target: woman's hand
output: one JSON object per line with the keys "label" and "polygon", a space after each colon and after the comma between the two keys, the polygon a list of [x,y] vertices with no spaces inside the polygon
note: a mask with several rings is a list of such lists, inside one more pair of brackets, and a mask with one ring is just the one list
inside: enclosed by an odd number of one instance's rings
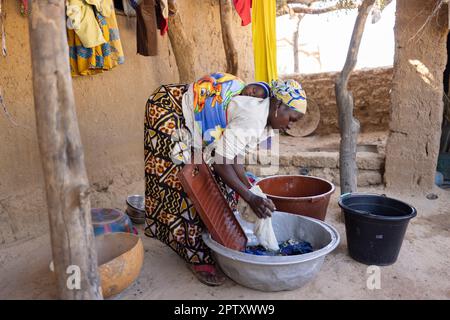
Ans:
{"label": "woman's hand", "polygon": [[250,206],[255,214],[256,214],[258,218],[264,219],[272,216],[272,212],[276,210],[275,206],[271,200],[263,198],[254,194],[252,194],[247,201]]}
{"label": "woman's hand", "polygon": [[[259,218],[266,218],[271,217],[272,212],[276,210],[276,209],[273,203],[270,199],[266,199],[258,196],[249,190],[250,184],[248,180],[245,176],[245,172],[242,167],[239,171],[241,172],[240,176],[242,177],[242,181],[236,172],[236,169],[230,164],[226,164],[225,158],[222,158],[223,162],[217,162],[213,165],[216,173],[222,178],[224,182],[240,195],[250,206],[255,214]],[[236,157],[233,162],[233,164],[236,164]],[[245,185],[244,182],[248,182]]]}

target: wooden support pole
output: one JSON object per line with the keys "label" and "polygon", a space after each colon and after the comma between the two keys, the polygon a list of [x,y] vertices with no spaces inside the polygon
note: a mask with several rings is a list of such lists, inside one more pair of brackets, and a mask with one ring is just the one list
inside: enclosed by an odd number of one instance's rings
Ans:
{"label": "wooden support pole", "polygon": [[69,55],[65,23],[65,0],[40,0],[32,2],[32,12],[29,19],[34,97],[38,139],[45,180],[50,227],[52,251],[58,290],[61,299],[102,299],[97,267],[97,258],[90,212],[89,187],[84,161],[84,155],[78,126],[68,57]]}
{"label": "wooden support pole", "polygon": [[299,63],[300,58],[299,56],[300,52],[299,48],[300,24],[304,16],[305,15],[297,14],[296,17],[297,21],[296,26],[296,30],[293,35],[293,43],[294,63],[294,73],[300,73],[300,67]]}
{"label": "wooden support pole", "polygon": [[335,81],[335,91],[336,95],[339,119],[339,125],[341,137],[340,148],[340,180],[341,194],[357,191],[357,166],[356,162],[357,140],[360,128],[359,122],[353,116],[354,105],[352,93],[348,91],[348,81],[351,73],[356,65],[358,53],[366,21],[375,0],[365,0],[359,8],[359,12],[355,24],[345,64],[342,71]]}
{"label": "wooden support pole", "polygon": [[220,0],[220,12],[221,26],[222,36],[224,47],[227,65],[227,73],[237,75],[238,71],[238,54],[233,40],[232,31],[232,16],[233,12],[231,0]]}
{"label": "wooden support pole", "polygon": [[171,1],[168,6],[173,10],[174,14],[169,16],[169,26],[168,34],[177,64],[181,84],[182,83],[187,83],[192,82],[199,76],[199,72],[197,72],[198,67],[196,49],[195,43],[186,34],[184,26],[175,1]]}

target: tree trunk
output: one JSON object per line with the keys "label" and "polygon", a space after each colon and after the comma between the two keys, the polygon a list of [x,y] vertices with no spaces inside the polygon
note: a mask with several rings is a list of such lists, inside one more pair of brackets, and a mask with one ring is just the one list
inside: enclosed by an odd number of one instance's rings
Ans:
{"label": "tree trunk", "polygon": [[237,75],[238,71],[238,54],[233,40],[232,31],[231,24],[232,26],[232,5],[231,0],[220,0],[220,12],[221,24],[222,38],[224,46],[226,59],[227,63],[227,73]]}
{"label": "tree trunk", "polygon": [[386,186],[394,191],[427,192],[434,186],[436,168],[439,151],[439,144],[443,112],[443,73],[447,59],[446,41],[448,32],[447,4],[443,6],[436,12],[438,1],[434,0],[397,0],[396,21],[394,30],[395,34],[395,50],[393,84],[391,95],[391,109],[390,132],[386,148],[386,165],[385,178]]}
{"label": "tree trunk", "polygon": [[294,32],[293,36],[293,40],[294,60],[294,73],[298,73],[300,72],[299,63],[299,37],[299,29],[301,21],[303,17],[302,15],[296,15],[297,19],[296,31]]}
{"label": "tree trunk", "polygon": [[359,123],[353,116],[354,103],[352,94],[348,90],[348,81],[351,73],[356,65],[359,48],[365,25],[366,20],[375,0],[364,0],[359,9],[359,12],[355,24],[345,64],[343,70],[336,80],[335,88],[339,118],[339,123],[341,139],[340,146],[340,180],[341,194],[357,191],[357,166],[356,162],[357,140],[360,127]]}
{"label": "tree trunk", "polygon": [[182,83],[186,83],[193,82],[198,76],[196,60],[197,59],[195,43],[186,35],[180,14],[174,1],[172,5],[175,14],[169,17],[169,26],[168,34],[177,64],[181,84]]}
{"label": "tree trunk", "polygon": [[69,63],[69,54],[65,23],[65,0],[32,1],[32,11],[29,22],[33,76],[33,85],[38,139],[45,180],[50,227],[53,259],[59,294],[61,299],[102,299],[97,267],[97,256],[90,213],[89,187],[84,162],[84,157],[77,120]]}

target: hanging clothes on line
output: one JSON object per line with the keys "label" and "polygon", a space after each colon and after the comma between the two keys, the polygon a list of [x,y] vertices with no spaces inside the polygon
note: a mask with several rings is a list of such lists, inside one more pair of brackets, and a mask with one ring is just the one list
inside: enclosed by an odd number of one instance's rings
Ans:
{"label": "hanging clothes on line", "polygon": [[26,16],[28,16],[31,12],[31,7],[27,0],[19,0],[20,8],[21,15]]}
{"label": "hanging clothes on line", "polygon": [[[75,29],[67,29],[68,38],[71,72],[73,76],[84,75],[90,75],[100,73],[105,70],[109,70],[119,65],[124,63],[124,56],[118,27],[115,13],[113,7],[112,0],[105,0],[101,1],[89,1],[94,3],[93,7],[96,21],[100,29],[105,42],[99,45],[92,47],[85,47]],[[103,15],[102,12],[108,16]]]}
{"label": "hanging clothes on line", "polygon": [[66,9],[66,13],[68,18],[67,25],[69,29],[73,29],[85,48],[92,48],[107,43],[104,37],[98,22],[94,11],[94,7],[83,0],[69,0]]}
{"label": "hanging clothes on line", "polygon": [[133,7],[132,3],[128,0],[122,0],[122,4],[125,15],[129,17],[134,17],[136,16],[136,12],[135,7]]}
{"label": "hanging clothes on line", "polygon": [[158,0],[159,3],[162,16],[167,19],[169,17],[169,13],[168,0]]}
{"label": "hanging clothes on line", "polygon": [[158,29],[160,30],[161,37],[162,35],[163,37],[168,30],[168,21],[169,13],[168,4],[167,0],[157,0],[156,5],[156,11]]}
{"label": "hanging clothes on line", "polygon": [[144,0],[137,6],[136,13],[136,27],[137,53],[144,56],[156,56],[158,53],[157,24],[156,5],[156,0]]}
{"label": "hanging clothes on line", "polygon": [[251,23],[252,18],[251,14],[252,0],[233,0],[234,6],[242,21],[241,26],[245,26]]}
{"label": "hanging clothes on line", "polygon": [[136,8],[140,0],[132,0],[134,1],[128,0],[114,0],[114,5],[116,10],[122,11],[127,17],[135,17],[136,15]]}
{"label": "hanging clothes on line", "polygon": [[129,4],[133,7],[134,10],[136,10],[138,5],[143,1],[141,0],[128,0]]}
{"label": "hanging clothes on line", "polygon": [[276,1],[258,0],[253,0],[252,5],[252,25],[253,43],[255,72],[255,81],[261,81],[270,82],[278,79],[277,68],[276,32]]}
{"label": "hanging clothes on line", "polygon": [[110,16],[114,10],[114,5],[113,0],[83,0],[87,3],[95,7],[96,10],[102,15],[106,17],[110,17]]}
{"label": "hanging clothes on line", "polygon": [[177,12],[176,0],[167,0],[168,4],[168,12],[169,16],[174,16]]}

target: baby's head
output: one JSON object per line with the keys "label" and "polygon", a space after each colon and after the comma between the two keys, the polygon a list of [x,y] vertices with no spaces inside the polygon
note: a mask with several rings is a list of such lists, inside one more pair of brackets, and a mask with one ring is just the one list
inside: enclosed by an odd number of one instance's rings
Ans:
{"label": "baby's head", "polygon": [[270,96],[270,85],[265,82],[255,82],[257,83],[252,83],[245,86],[240,95],[249,96],[266,99]]}

